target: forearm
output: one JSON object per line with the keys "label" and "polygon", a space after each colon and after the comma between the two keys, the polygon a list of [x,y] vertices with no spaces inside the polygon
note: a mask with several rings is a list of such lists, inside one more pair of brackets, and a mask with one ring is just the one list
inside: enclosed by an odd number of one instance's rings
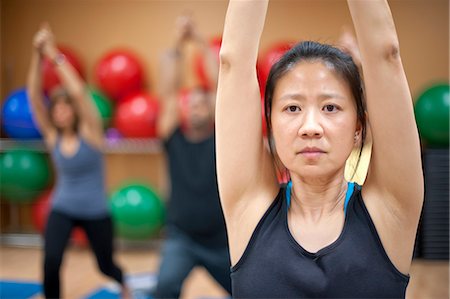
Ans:
{"label": "forearm", "polygon": [[41,64],[42,60],[39,51],[33,50],[31,57],[30,65],[28,73],[27,82],[27,91],[31,101],[34,106],[37,104],[36,101],[40,102],[39,99],[42,92],[41,71]]}
{"label": "forearm", "polygon": [[43,101],[42,85],[41,80],[41,69],[42,57],[37,49],[33,49],[33,52],[31,56],[30,66],[29,68],[27,80],[27,92],[34,118],[41,132],[44,136],[48,136],[48,133],[52,130],[52,125],[49,118],[48,110]]}
{"label": "forearm", "polygon": [[53,63],[55,70],[62,84],[72,98],[77,101],[81,98],[84,98],[86,94],[86,88],[85,84],[73,66],[68,62],[63,54],[55,47],[50,47],[52,48],[47,49],[45,54],[48,59]]}
{"label": "forearm", "polygon": [[248,63],[252,65],[256,65],[259,43],[263,28],[268,5],[268,0],[241,1],[242,0],[231,0],[228,7],[225,23],[222,46],[220,52],[221,65],[240,63]]}
{"label": "forearm", "polygon": [[218,74],[219,68],[218,62],[218,58],[212,49],[209,43],[202,37],[197,40],[204,62],[205,72],[212,91],[215,91],[217,87]]}
{"label": "forearm", "polygon": [[175,46],[175,47],[166,51],[163,55],[160,64],[160,69],[159,73],[160,77],[160,95],[164,98],[171,95],[176,94],[180,88],[181,82],[181,66],[182,52],[179,48]]}
{"label": "forearm", "polygon": [[393,56],[398,56],[398,39],[394,23],[390,9],[386,0],[372,0],[368,1],[354,0],[348,0],[348,4],[358,40],[362,58],[366,60],[373,58],[378,59],[375,55],[382,55],[386,58],[390,58]]}
{"label": "forearm", "polygon": [[181,75],[180,76],[181,68],[180,63],[181,55],[182,55],[176,45],[175,47],[166,51],[163,55],[160,62],[159,78],[160,78],[159,94],[160,104],[161,108],[157,126],[158,136],[163,139],[167,139],[179,123],[178,102],[180,85]]}

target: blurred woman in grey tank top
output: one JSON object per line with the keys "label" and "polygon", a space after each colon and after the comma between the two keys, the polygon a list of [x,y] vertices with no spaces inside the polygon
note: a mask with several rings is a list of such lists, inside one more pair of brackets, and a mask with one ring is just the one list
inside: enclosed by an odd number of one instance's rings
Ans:
{"label": "blurred woman in grey tank top", "polygon": [[[52,204],[45,232],[44,276],[43,289],[46,298],[61,298],[59,273],[64,251],[74,227],[79,226],[85,231],[96,257],[100,271],[118,282],[122,287],[122,297],[129,297],[129,293],[124,284],[122,270],[113,262],[113,228],[107,205],[104,183],[103,156],[101,152],[103,141],[103,132],[101,120],[84,83],[64,56],[56,48],[53,34],[48,24],[44,24],[35,35],[33,41],[33,49],[27,84],[33,114],[52,157],[56,171],[56,184],[52,198]],[[43,102],[40,65],[45,57],[53,63],[56,72],[62,83],[62,87],[57,87],[50,91],[50,109]]]}

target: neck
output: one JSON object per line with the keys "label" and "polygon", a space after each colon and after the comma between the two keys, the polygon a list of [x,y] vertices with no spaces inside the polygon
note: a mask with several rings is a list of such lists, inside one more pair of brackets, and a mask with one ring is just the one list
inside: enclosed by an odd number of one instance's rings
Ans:
{"label": "neck", "polygon": [[337,211],[342,211],[343,209],[347,188],[347,184],[342,171],[342,174],[325,179],[315,180],[293,175],[292,178],[291,205],[290,209],[295,214],[299,213],[304,217],[314,219],[318,219],[322,216],[333,214]]}
{"label": "neck", "polygon": [[77,136],[77,134],[74,130],[67,128],[68,129],[63,129],[61,132],[61,137],[66,139],[67,138],[73,138]]}
{"label": "neck", "polygon": [[200,128],[195,129],[193,128],[186,130],[185,135],[188,140],[194,142],[200,142],[208,138],[212,134],[213,130],[213,128],[208,127]]}

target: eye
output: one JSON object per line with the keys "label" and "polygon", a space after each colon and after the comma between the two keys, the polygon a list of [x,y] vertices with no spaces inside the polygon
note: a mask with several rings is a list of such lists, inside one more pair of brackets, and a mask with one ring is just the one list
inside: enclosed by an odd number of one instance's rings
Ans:
{"label": "eye", "polygon": [[289,106],[285,109],[289,112],[298,112],[300,111],[300,107],[291,105],[292,106]]}
{"label": "eye", "polygon": [[329,105],[325,105],[323,109],[326,112],[337,112],[335,111],[339,110],[337,106],[332,104],[327,104]]}

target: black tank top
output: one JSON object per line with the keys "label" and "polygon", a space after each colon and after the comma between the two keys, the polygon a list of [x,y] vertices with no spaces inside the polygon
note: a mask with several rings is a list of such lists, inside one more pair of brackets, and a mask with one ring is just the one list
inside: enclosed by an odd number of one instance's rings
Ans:
{"label": "black tank top", "polygon": [[285,187],[281,189],[275,200],[261,219],[256,228],[243,255],[237,264],[231,268],[233,298],[404,298],[409,277],[398,271],[391,262],[386,253],[374,225],[363,201],[359,186],[355,186],[346,208],[344,228],[337,240],[315,253],[308,252],[296,242],[289,230],[287,220],[287,211],[288,207]]}
{"label": "black tank top", "polygon": [[168,224],[174,226],[187,234],[196,241],[210,247],[222,247],[227,246],[226,226],[220,203],[216,175],[215,150],[215,141],[214,134],[202,141],[198,142],[192,142],[186,139],[179,128],[164,143],[168,159],[171,189],[168,205]]}

